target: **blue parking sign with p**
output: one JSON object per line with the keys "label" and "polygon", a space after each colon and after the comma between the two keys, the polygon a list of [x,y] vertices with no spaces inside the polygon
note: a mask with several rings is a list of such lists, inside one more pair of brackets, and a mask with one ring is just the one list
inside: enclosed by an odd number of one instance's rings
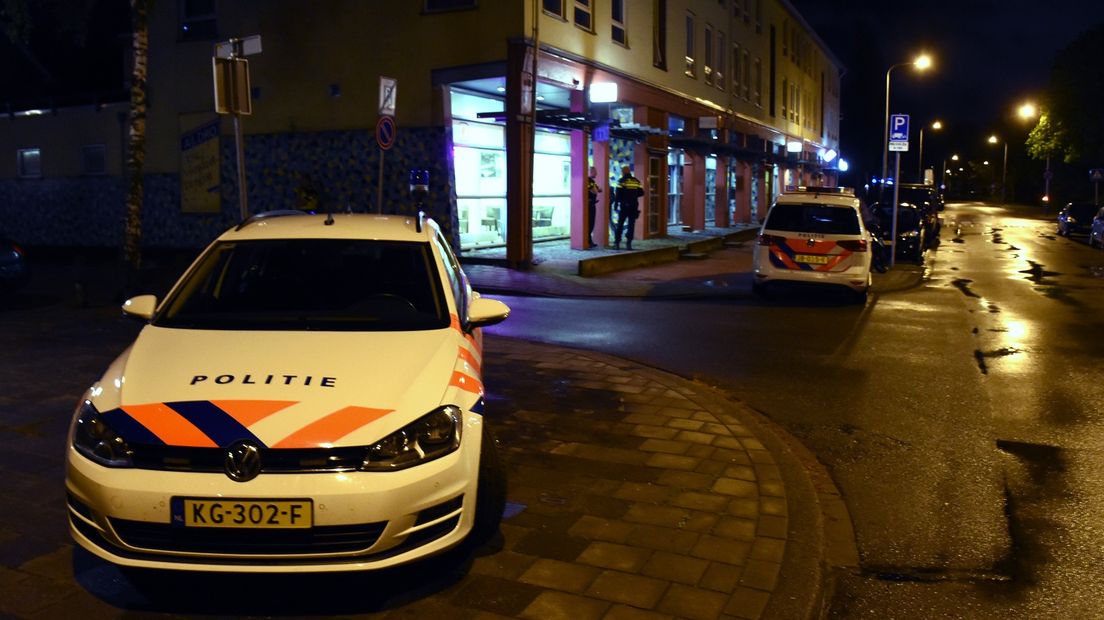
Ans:
{"label": "blue parking sign with p", "polygon": [[908,141],[909,137],[909,115],[905,114],[894,114],[890,116],[890,122],[889,141]]}

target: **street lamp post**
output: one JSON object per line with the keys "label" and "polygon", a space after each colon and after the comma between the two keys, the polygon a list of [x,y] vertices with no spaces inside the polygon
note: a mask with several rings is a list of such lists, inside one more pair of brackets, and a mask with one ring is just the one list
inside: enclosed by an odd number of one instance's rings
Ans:
{"label": "street lamp post", "polygon": [[[918,182],[923,183],[924,181],[923,166],[923,142],[924,128],[921,126],[919,134],[918,161]],[[930,126],[932,130],[938,130],[942,129],[942,123],[937,120],[932,122]]]}
{"label": "street lamp post", "polygon": [[1001,203],[1004,204],[1006,200],[1006,190],[1007,168],[1008,145],[1006,140],[1001,140],[995,135],[991,135],[988,140],[989,143],[996,144],[999,142],[1003,142],[1003,159],[1002,170],[1001,193]]}
{"label": "street lamp post", "polygon": [[930,67],[932,63],[931,57],[926,54],[921,54],[917,58],[910,62],[891,65],[886,71],[885,88],[884,136],[882,146],[883,155],[881,180],[883,185],[887,176],[888,160],[889,114],[890,88],[890,77],[892,70],[898,67],[911,65],[922,71]]}

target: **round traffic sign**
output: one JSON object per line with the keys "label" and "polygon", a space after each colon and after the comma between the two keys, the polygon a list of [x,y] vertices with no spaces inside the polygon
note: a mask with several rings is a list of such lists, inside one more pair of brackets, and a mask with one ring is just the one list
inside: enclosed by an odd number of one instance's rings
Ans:
{"label": "round traffic sign", "polygon": [[376,130],[376,138],[378,146],[384,150],[388,150],[392,148],[396,138],[397,130],[395,122],[392,116],[381,115],[377,121]]}

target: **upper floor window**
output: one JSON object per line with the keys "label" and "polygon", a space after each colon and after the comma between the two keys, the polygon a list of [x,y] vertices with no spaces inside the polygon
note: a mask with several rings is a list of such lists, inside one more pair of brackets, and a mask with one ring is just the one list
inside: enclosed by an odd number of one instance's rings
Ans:
{"label": "upper floor window", "polygon": [[591,0],[574,0],[574,21],[575,25],[589,32],[593,32],[593,21]]}
{"label": "upper floor window", "polygon": [[734,43],[732,49],[732,91],[734,96],[740,97],[741,79],[740,65],[741,53],[741,48],[738,43]]}
{"label": "upper floor window", "polygon": [[666,44],[667,32],[667,0],[654,0],[653,9],[653,66],[665,71],[667,70]]}
{"label": "upper floor window", "polygon": [[611,0],[611,39],[616,42],[621,44],[627,46],[624,0]]}
{"label": "upper floor window", "polygon": [[425,0],[424,9],[426,13],[435,12],[439,12],[456,10],[471,9],[477,8],[477,0]]}
{"label": "upper floor window", "polygon": [[86,175],[101,175],[106,174],[106,146],[101,144],[82,145],[82,172]]}
{"label": "upper floor window", "polygon": [[[749,89],[751,80],[750,69],[749,53],[746,49],[743,51],[742,62],[743,68],[742,91],[742,97],[745,101],[749,99]],[[734,71],[738,71],[738,68],[734,66]]]}
{"label": "upper floor window", "polygon": [[712,85],[713,81],[713,30],[711,26],[706,24],[704,28],[703,55],[704,54],[703,72],[706,83]]}
{"label": "upper floor window", "polygon": [[[755,32],[759,35],[762,31],[762,17],[763,9],[762,0],[756,0],[755,17]],[[747,21],[747,16],[745,12],[745,24]]]}
{"label": "upper floor window", "polygon": [[714,78],[715,84],[718,88],[723,90],[727,88],[725,80],[726,68],[726,61],[727,50],[725,33],[718,31],[716,34],[716,66],[714,72]]}
{"label": "upper floor window", "polygon": [[18,174],[20,178],[40,178],[42,175],[41,162],[41,150],[38,148],[17,149],[17,162]]}
{"label": "upper floor window", "polygon": [[691,12],[686,14],[686,35],[685,74],[691,77],[696,77],[694,38],[694,29],[695,31],[694,16]]}
{"label": "upper floor window", "polygon": [[179,34],[181,40],[214,40],[218,37],[216,17],[216,0],[180,0],[180,30]]}
{"label": "upper floor window", "polygon": [[760,57],[756,57],[754,64],[754,97],[756,106],[762,107],[762,65]]}
{"label": "upper floor window", "polygon": [[564,0],[542,0],[543,11],[545,12],[563,19],[565,18],[564,4]]}

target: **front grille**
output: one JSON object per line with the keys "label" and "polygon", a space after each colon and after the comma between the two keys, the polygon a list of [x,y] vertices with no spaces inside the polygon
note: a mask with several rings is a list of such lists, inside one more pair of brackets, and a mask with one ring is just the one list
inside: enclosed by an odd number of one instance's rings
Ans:
{"label": "front grille", "polygon": [[117,519],[110,519],[111,526],[126,544],[143,549],[181,552],[250,555],[273,554],[277,555],[322,554],[363,551],[375,544],[386,526],[386,522],[371,523],[342,526],[317,526],[307,529],[255,530],[247,529],[189,528],[165,524]]}
{"label": "front grille", "polygon": [[[262,473],[317,473],[355,471],[363,464],[365,453],[364,447],[340,448],[280,449],[261,448]],[[223,448],[202,448],[142,444],[132,446],[134,466],[142,469],[195,472],[224,472],[227,451]]]}

